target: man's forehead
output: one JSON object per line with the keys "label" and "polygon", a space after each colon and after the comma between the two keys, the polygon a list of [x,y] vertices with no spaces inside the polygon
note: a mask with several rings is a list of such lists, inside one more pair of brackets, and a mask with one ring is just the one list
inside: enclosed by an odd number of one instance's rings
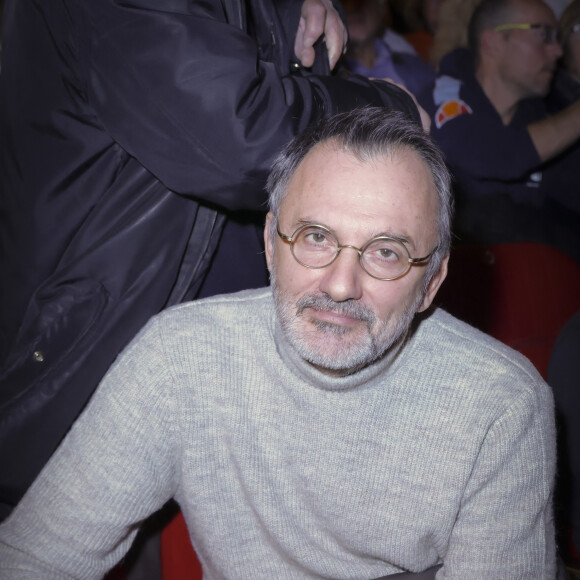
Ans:
{"label": "man's forehead", "polygon": [[[312,149],[299,166],[289,184],[280,215],[284,228],[295,228],[307,221],[317,221],[323,225],[350,233],[355,230],[359,230],[367,235],[397,233],[407,233],[410,238],[420,237],[417,229],[425,230],[425,223],[436,223],[439,202],[432,174],[428,165],[413,149],[405,146],[374,155],[360,157],[335,143],[323,143]],[[416,223],[423,223],[421,228]]]}
{"label": "man's forehead", "polygon": [[[404,145],[390,148],[377,149],[365,148],[354,151],[335,141],[325,141],[314,146],[303,158],[289,181],[289,190],[293,190],[292,185],[299,181],[310,179],[324,179],[333,181],[344,172],[348,175],[355,173],[359,176],[366,177],[377,172],[382,172],[387,175],[407,173],[409,177],[416,177],[416,168],[421,166],[427,174],[431,175],[430,168],[423,158],[413,149]],[[400,163],[403,159],[412,160],[413,170],[408,165]]]}

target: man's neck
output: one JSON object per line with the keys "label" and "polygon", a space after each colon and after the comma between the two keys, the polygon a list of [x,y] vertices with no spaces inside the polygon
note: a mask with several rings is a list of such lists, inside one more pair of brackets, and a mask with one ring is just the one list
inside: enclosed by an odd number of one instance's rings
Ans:
{"label": "man's neck", "polygon": [[512,121],[518,106],[521,99],[515,94],[513,90],[509,87],[495,74],[486,74],[486,71],[480,67],[476,72],[476,77],[483,91],[499,115],[504,125],[508,125]]}

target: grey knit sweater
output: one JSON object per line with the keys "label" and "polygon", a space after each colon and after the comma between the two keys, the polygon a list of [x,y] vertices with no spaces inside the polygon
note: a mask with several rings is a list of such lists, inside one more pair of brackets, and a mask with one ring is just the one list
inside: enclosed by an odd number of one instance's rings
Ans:
{"label": "grey knit sweater", "polygon": [[555,575],[555,551],[550,503],[554,466],[554,434],[551,393],[527,359],[438,309],[419,324],[404,344],[383,360],[348,378],[330,378],[302,362],[287,344],[276,324],[270,290],[262,289],[181,305],[154,318],[109,372],[86,411],[10,519],[0,529],[0,578],[98,578],[127,551],[139,522],[174,496],[181,505],[207,579],[370,579],[407,570],[419,571],[443,561],[438,580],[552,580]]}

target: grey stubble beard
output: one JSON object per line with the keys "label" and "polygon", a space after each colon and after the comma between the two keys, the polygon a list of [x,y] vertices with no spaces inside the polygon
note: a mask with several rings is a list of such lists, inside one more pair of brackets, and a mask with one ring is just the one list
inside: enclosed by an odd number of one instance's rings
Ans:
{"label": "grey stubble beard", "polygon": [[[381,323],[377,330],[373,332],[378,317],[370,307],[358,300],[350,299],[343,302],[336,302],[324,293],[313,293],[302,295],[293,306],[290,298],[279,288],[275,273],[271,273],[271,281],[277,315],[285,335],[292,346],[303,359],[323,371],[328,371],[333,374],[346,375],[351,374],[381,358],[390,348],[405,336],[424,297],[424,292],[419,293],[415,300],[393,321],[393,314]],[[309,341],[305,336],[308,332],[301,323],[308,309],[332,311],[359,320],[365,324],[366,332],[353,342],[348,342],[348,335],[356,331],[351,328],[319,320],[313,320],[312,324],[319,333],[313,332],[313,340]],[[330,353],[317,346],[316,341],[324,341],[324,335],[339,338],[343,344],[343,348]]]}

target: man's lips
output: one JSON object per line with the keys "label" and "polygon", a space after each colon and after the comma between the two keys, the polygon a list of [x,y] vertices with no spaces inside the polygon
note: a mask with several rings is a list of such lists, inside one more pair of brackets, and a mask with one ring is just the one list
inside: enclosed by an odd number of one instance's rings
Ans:
{"label": "man's lips", "polygon": [[361,323],[360,319],[355,318],[330,310],[321,310],[309,308],[312,317],[318,320],[329,323],[342,326],[354,326]]}

